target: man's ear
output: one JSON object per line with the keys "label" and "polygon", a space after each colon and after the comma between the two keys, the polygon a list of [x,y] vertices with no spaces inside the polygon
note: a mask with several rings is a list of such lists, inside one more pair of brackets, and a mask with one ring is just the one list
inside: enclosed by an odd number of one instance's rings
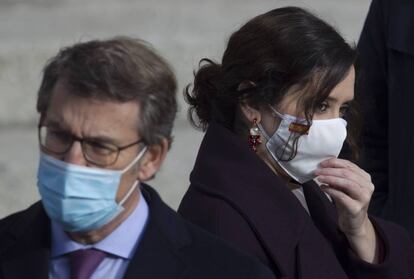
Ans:
{"label": "man's ear", "polygon": [[259,124],[261,121],[261,113],[256,109],[252,107],[246,103],[242,103],[241,105],[240,103],[240,108],[244,116],[249,123],[253,123],[255,119]]}
{"label": "man's ear", "polygon": [[138,169],[137,178],[140,181],[145,181],[149,180],[154,177],[160,168],[166,157],[167,153],[169,149],[169,142],[167,139],[163,139],[160,144],[152,145],[148,146],[148,148],[143,157],[140,161]]}

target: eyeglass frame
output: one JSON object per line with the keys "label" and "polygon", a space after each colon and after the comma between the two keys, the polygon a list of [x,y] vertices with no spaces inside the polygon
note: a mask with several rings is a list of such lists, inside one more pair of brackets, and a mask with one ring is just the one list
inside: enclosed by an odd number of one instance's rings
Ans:
{"label": "eyeglass frame", "polygon": [[124,146],[117,146],[116,144],[110,143],[112,145],[118,150],[112,152],[116,152],[117,152],[115,160],[111,163],[109,164],[100,164],[93,161],[89,159],[88,158],[84,151],[83,142],[87,141],[88,139],[78,137],[78,136],[71,134],[67,133],[71,138],[72,142],[68,146],[66,150],[62,152],[56,152],[49,149],[43,145],[42,146],[41,136],[41,132],[40,132],[42,127],[49,128],[48,126],[42,124],[38,124],[38,137],[40,148],[57,155],[62,155],[68,152],[73,145],[74,141],[78,141],[81,145],[82,154],[86,161],[100,167],[107,167],[112,165],[116,163],[119,157],[120,152],[133,146],[141,143],[145,143],[144,139],[139,139],[139,140]]}

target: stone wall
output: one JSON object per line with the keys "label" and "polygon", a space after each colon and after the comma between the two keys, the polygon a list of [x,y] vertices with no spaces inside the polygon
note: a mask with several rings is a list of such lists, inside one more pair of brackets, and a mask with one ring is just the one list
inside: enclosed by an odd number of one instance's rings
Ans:
{"label": "stone wall", "polygon": [[38,198],[36,186],[36,171],[38,156],[36,133],[37,115],[35,111],[36,92],[40,81],[42,68],[47,59],[57,52],[59,48],[81,41],[97,38],[105,38],[117,35],[128,35],[149,41],[173,66],[177,74],[180,87],[179,96],[181,106],[175,129],[175,142],[167,160],[152,184],[172,207],[176,208],[188,184],[188,179],[202,135],[191,127],[186,118],[186,106],[182,100],[182,88],[191,81],[193,72],[201,58],[206,57],[219,60],[229,35],[249,18],[276,7],[296,5],[308,8],[319,15],[338,28],[343,35],[351,42],[357,41],[369,4],[369,0],[312,0],[304,1],[282,0],[277,1],[263,0],[258,1],[244,0],[161,0],[145,1],[119,0],[115,1],[103,0],[0,0],[0,218],[28,206]]}

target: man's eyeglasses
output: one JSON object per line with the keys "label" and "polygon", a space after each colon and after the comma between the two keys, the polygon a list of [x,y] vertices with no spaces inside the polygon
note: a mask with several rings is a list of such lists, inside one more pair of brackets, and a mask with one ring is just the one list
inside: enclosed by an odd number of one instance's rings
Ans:
{"label": "man's eyeglasses", "polygon": [[85,158],[89,163],[102,167],[108,166],[113,164],[117,161],[120,151],[144,142],[140,140],[120,147],[112,143],[94,140],[95,139],[80,138],[64,131],[41,125],[39,125],[38,130],[39,142],[42,149],[48,152],[58,155],[62,155],[69,151],[74,141],[79,141],[82,147],[82,151]]}

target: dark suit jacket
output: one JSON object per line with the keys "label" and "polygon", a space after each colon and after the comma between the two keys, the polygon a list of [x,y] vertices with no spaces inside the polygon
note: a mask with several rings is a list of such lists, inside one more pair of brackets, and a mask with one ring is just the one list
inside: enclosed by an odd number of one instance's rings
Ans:
{"label": "dark suit jacket", "polygon": [[[156,192],[148,186],[143,185],[143,193],[149,206],[149,219],[137,251],[128,267],[125,278],[155,279],[176,278],[263,278],[274,278],[270,270],[256,260],[234,250],[217,238],[186,222],[165,204],[161,200]],[[0,221],[0,279],[7,279],[48,278],[50,243],[50,222],[42,207],[41,203],[37,203],[25,211],[13,215]]]}
{"label": "dark suit jacket", "polygon": [[353,254],[344,235],[338,228],[336,211],[334,206],[313,181],[303,186],[311,217],[288,188],[253,151],[248,148],[248,143],[225,128],[217,124],[211,124],[205,135],[190,179],[191,184],[181,203],[178,211],[182,216],[226,240],[235,246],[257,257],[271,268],[279,278],[324,279],[362,278],[367,279],[396,278],[394,279],[414,278],[414,249],[407,233],[396,225],[377,219],[371,219],[383,244],[385,260],[380,264],[372,265],[362,261]]}
{"label": "dark suit jacket", "polygon": [[412,176],[414,165],[414,59],[414,0],[373,0],[358,45],[362,72],[360,97],[363,103],[364,117],[366,121],[364,126],[363,143],[365,150],[365,158],[363,166],[372,176],[376,188],[370,208],[371,213],[396,222],[408,229],[412,237],[414,237],[414,181]]}

